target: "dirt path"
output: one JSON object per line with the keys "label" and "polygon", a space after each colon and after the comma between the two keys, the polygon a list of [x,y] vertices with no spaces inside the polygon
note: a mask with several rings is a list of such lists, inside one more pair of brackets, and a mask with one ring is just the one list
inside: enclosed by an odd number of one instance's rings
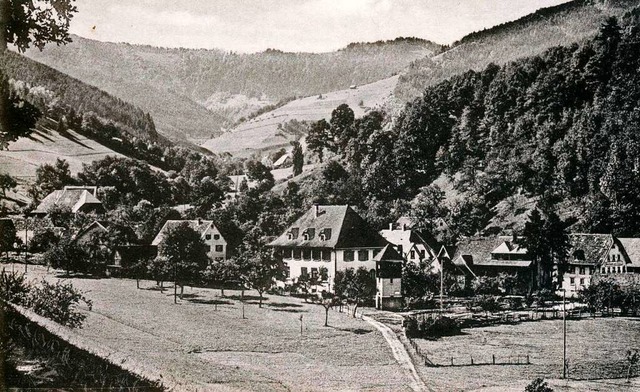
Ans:
{"label": "dirt path", "polygon": [[363,316],[362,318],[376,328],[384,337],[391,349],[394,357],[403,370],[411,380],[410,386],[413,391],[433,391],[433,389],[428,387],[422,380],[417,372],[409,354],[394,332],[387,326],[367,316]]}

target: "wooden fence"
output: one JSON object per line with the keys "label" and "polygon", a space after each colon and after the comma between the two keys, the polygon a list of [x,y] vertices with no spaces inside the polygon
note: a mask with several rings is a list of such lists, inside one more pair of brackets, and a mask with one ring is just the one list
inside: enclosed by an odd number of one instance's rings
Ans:
{"label": "wooden fence", "polygon": [[427,353],[423,351],[414,339],[408,338],[408,340],[416,356],[425,366],[432,367],[470,366],[493,365],[530,365],[531,363],[529,354],[524,355],[516,354],[505,356],[498,356],[494,354],[477,357],[471,356],[473,355],[462,357],[450,357],[446,360],[437,361],[429,357]]}

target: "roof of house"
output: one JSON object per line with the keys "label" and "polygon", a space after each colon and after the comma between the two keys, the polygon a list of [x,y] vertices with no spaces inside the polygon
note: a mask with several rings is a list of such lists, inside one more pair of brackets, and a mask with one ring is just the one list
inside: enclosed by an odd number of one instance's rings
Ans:
{"label": "roof of house", "polygon": [[640,238],[618,238],[619,243],[621,244],[631,266],[640,267]]}
{"label": "roof of house", "polygon": [[74,237],[74,241],[80,238],[86,234],[88,232],[94,228],[96,228],[108,232],[111,225],[108,221],[100,221],[96,220],[79,231]]}
{"label": "roof of house", "polygon": [[395,250],[393,246],[387,244],[373,259],[378,262],[387,261],[393,261],[402,262],[404,258]]}
{"label": "roof of house", "polygon": [[[163,242],[167,232],[171,229],[175,228],[185,223],[192,229],[198,233],[203,237],[206,233],[212,226],[217,229],[213,221],[209,220],[167,220],[156,236],[153,241],[151,245],[159,245]],[[224,237],[221,232],[221,237]]]}
{"label": "roof of house", "polygon": [[490,260],[491,256],[491,253],[506,241],[510,241],[511,237],[501,236],[496,236],[492,237],[466,237],[460,240],[455,250],[455,254],[453,255],[452,260],[456,260],[463,255],[472,257],[469,261],[475,264],[482,260]]}
{"label": "roof of house", "polygon": [[273,167],[278,167],[284,164],[285,164],[286,161],[291,158],[291,154],[290,153],[286,153],[280,157],[274,162],[273,163]]}
{"label": "roof of house", "polygon": [[389,243],[396,245],[402,245],[405,252],[408,252],[414,244],[423,244],[427,249],[429,253],[429,256],[431,256],[435,253],[428,243],[421,236],[417,231],[409,229],[398,229],[394,230],[390,229],[386,229],[379,232]]}
{"label": "roof of house", "polygon": [[523,268],[530,267],[533,261],[529,260],[494,260],[488,259],[490,260],[479,260],[474,262],[474,266],[498,267],[514,267]]}
{"label": "roof of house", "polygon": [[55,206],[66,208],[68,208],[74,213],[79,211],[84,205],[103,205],[95,196],[95,187],[66,187],[62,190],[56,190],[45,197],[33,212],[36,214],[46,214]]}
{"label": "roof of house", "polygon": [[[314,206],[289,227],[286,231],[269,244],[269,246],[284,247],[345,248],[374,247],[382,248],[388,243],[381,235],[369,226],[365,220],[348,205],[328,205],[326,206]],[[305,232],[309,237],[304,237]]]}
{"label": "roof of house", "polygon": [[610,234],[591,234],[575,233],[569,235],[569,240],[571,247],[569,251],[569,263],[575,263],[597,265],[601,264],[606,258],[614,242],[614,237]]}

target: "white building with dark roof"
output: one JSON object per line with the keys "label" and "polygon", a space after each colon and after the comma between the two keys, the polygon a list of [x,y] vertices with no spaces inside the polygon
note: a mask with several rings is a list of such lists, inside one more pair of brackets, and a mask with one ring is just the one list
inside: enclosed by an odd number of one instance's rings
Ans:
{"label": "white building with dark roof", "polygon": [[391,223],[388,229],[381,230],[379,233],[383,236],[406,261],[411,262],[419,266],[421,262],[432,262],[432,272],[439,272],[440,268],[439,264],[436,259],[436,253],[416,230],[409,228],[404,224],[397,228]]}
{"label": "white building with dark roof", "polygon": [[288,228],[285,232],[268,245],[276,249],[281,256],[287,269],[288,282],[294,282],[302,275],[318,276],[322,268],[326,268],[328,277],[327,290],[331,291],[336,271],[341,271],[351,268],[365,267],[374,277],[376,266],[375,256],[387,245],[387,241],[348,205],[315,205]]}
{"label": "white building with dark roof", "polygon": [[159,247],[162,245],[169,230],[177,227],[182,224],[188,224],[190,228],[199,233],[207,248],[207,254],[210,259],[215,260],[225,260],[228,256],[228,246],[227,242],[220,231],[216,226],[213,221],[209,220],[168,220],[161,229],[152,242],[151,246]]}

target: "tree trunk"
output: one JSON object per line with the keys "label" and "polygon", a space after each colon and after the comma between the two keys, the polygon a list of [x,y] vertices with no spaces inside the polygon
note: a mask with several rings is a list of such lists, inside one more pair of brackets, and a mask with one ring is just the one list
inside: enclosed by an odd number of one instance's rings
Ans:
{"label": "tree trunk", "polygon": [[140,289],[140,285],[139,284],[140,280],[138,279],[136,279],[137,290],[138,289]]}
{"label": "tree trunk", "polygon": [[258,291],[259,295],[259,308],[262,308],[262,303],[263,299],[262,294],[263,292],[262,291]]}
{"label": "tree trunk", "polygon": [[181,287],[180,293],[180,297],[181,301],[183,299],[184,289],[184,284],[183,284],[179,287]]}
{"label": "tree trunk", "polygon": [[174,282],[174,304],[177,304],[177,282]]}
{"label": "tree trunk", "polygon": [[325,322],[324,326],[327,327],[328,327],[328,315],[329,309],[327,306],[325,309]]}
{"label": "tree trunk", "polygon": [[352,318],[356,318],[356,314],[358,306],[358,302],[356,300],[354,307],[352,316],[354,317]]}
{"label": "tree trunk", "polygon": [[225,297],[224,290],[224,288],[221,288],[221,296],[224,297]]}
{"label": "tree trunk", "polygon": [[4,52],[7,48],[7,41],[8,37],[6,32],[10,17],[10,0],[0,0],[0,52]]}

